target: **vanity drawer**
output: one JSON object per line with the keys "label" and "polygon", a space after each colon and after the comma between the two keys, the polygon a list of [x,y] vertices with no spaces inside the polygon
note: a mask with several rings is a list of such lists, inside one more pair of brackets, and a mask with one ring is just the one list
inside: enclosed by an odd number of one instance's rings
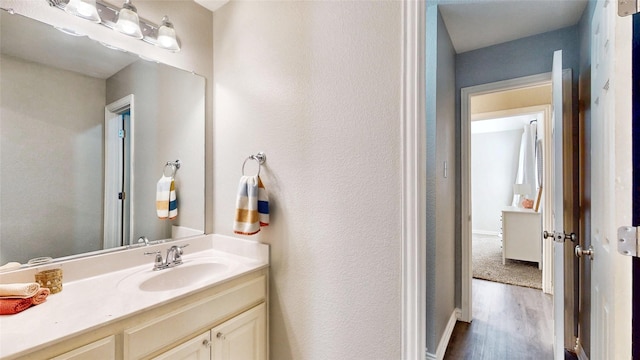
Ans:
{"label": "vanity drawer", "polygon": [[199,331],[209,328],[234,315],[251,307],[265,299],[266,295],[266,279],[264,275],[246,282],[222,292],[190,304],[184,307],[161,316],[154,320],[124,331],[124,359],[140,359],[190,336]]}
{"label": "vanity drawer", "polygon": [[116,359],[116,352],[115,337],[114,335],[94,342],[50,359],[53,360],[69,360],[92,359],[100,359],[109,360]]}

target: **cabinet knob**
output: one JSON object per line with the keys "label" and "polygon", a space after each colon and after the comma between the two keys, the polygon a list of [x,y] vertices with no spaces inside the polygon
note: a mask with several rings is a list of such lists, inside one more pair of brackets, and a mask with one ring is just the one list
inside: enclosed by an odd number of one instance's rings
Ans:
{"label": "cabinet knob", "polygon": [[221,340],[225,340],[225,337],[223,333],[219,332],[218,332],[216,336],[217,338]]}
{"label": "cabinet knob", "polygon": [[210,347],[211,345],[211,343],[208,339],[204,339],[202,343],[202,345],[206,347]]}

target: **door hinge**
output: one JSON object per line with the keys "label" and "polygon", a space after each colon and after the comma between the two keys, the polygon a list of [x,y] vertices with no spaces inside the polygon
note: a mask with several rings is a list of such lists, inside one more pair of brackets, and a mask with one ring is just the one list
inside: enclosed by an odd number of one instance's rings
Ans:
{"label": "door hinge", "polygon": [[632,15],[639,12],[640,8],[639,9],[640,3],[636,0],[618,0],[618,15],[621,17]]}
{"label": "door hinge", "polygon": [[118,198],[119,200],[123,200],[126,199],[126,193],[124,192],[119,192],[118,194]]}
{"label": "door hinge", "polygon": [[119,129],[118,132],[118,137],[122,139],[126,137],[126,130],[124,129]]}
{"label": "door hinge", "polygon": [[639,257],[640,249],[638,241],[640,228],[631,226],[624,226],[619,228],[618,229],[618,252],[624,255],[628,256]]}

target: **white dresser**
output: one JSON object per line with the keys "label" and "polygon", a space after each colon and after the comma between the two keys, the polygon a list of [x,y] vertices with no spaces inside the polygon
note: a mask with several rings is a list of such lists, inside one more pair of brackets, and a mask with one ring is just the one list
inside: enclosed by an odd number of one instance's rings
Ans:
{"label": "white dresser", "polygon": [[540,269],[541,267],[541,244],[542,240],[541,229],[541,214],[530,209],[514,207],[507,207],[502,210],[502,243],[503,265],[506,259],[513,259],[533,262],[537,262]]}

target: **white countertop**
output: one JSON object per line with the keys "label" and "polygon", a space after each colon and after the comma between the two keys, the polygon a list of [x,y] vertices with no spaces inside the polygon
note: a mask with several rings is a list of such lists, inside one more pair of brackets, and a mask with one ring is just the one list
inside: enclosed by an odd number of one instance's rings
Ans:
{"label": "white countertop", "polygon": [[[0,274],[0,283],[33,282],[33,275],[39,271],[55,268],[63,268],[63,291],[50,295],[45,302],[17,314],[0,316],[0,358],[19,355],[89,331],[93,329],[141,312],[169,301],[181,298],[206,289],[253,271],[267,267],[269,263],[269,246],[256,242],[219,235],[204,235],[151,246],[119,251],[87,258],[77,259],[30,268],[22,269]],[[156,275],[172,269],[151,272],[154,256],[144,256],[144,252],[163,250],[173,245],[188,244],[184,250],[183,265],[206,258],[216,260],[228,265],[228,270],[218,276],[205,279],[197,283],[166,291],[142,291],[123,282],[133,274]]]}

